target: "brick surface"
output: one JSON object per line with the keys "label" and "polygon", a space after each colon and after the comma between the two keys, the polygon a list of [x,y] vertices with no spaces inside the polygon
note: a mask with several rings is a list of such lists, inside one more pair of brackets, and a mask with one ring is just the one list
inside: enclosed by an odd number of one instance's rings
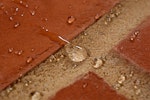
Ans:
{"label": "brick surface", "polygon": [[[119,0],[82,0],[84,1],[78,0],[22,0],[22,2],[19,0],[0,0],[0,57],[0,90],[4,89],[7,86],[16,79],[24,74],[42,61],[57,50],[64,44],[58,37],[59,35],[68,40],[70,40],[77,35],[96,20],[95,17],[98,13],[99,17],[110,10]],[[46,35],[41,32],[48,31]]]}
{"label": "brick surface", "polygon": [[134,64],[141,67],[143,69],[149,72],[150,72],[150,39],[149,41],[150,37],[150,17],[149,17],[144,21],[136,28],[131,32],[129,36],[118,44],[115,49],[117,51],[124,57]]}
{"label": "brick surface", "polygon": [[108,86],[108,84],[107,84],[103,81],[104,80],[100,78],[95,74],[91,72],[90,72],[84,76],[71,85],[59,91],[54,97],[49,99],[50,100],[127,100],[126,98],[116,93],[116,91],[115,91]]}

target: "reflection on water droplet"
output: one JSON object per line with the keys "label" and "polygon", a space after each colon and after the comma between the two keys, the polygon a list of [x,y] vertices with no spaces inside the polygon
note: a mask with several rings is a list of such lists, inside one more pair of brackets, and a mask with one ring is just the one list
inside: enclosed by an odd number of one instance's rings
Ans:
{"label": "reflection on water droplet", "polygon": [[14,24],[14,28],[16,28],[20,26],[20,24],[21,23],[17,22]]}
{"label": "reflection on water droplet", "polygon": [[70,25],[71,24],[75,21],[75,17],[73,16],[69,16],[67,21]]}

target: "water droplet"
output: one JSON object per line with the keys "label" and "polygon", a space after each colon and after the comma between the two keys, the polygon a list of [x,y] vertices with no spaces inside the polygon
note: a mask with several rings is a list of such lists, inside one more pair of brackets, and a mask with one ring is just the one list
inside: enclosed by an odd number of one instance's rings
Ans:
{"label": "water droplet", "polygon": [[15,11],[18,12],[19,10],[18,6],[16,9],[15,7]]}
{"label": "water droplet", "polygon": [[95,65],[92,67],[96,68],[96,69],[101,67],[104,63],[102,59],[98,58],[99,59],[95,59]]}
{"label": "water droplet", "polygon": [[22,0],[18,2],[21,4],[23,4],[23,1]]}
{"label": "water droplet", "polygon": [[36,50],[32,48],[31,51],[34,52]]}
{"label": "water droplet", "polygon": [[76,20],[74,16],[69,16],[67,21],[69,25],[70,24],[71,24]]}
{"label": "water droplet", "polygon": [[18,55],[22,55],[23,51],[24,50],[20,50],[19,52],[18,50]]}
{"label": "water droplet", "polygon": [[85,88],[88,86],[88,83],[84,83],[82,87]]}
{"label": "water droplet", "polygon": [[121,86],[121,84],[118,84],[118,83],[114,85],[114,87],[117,91]]}
{"label": "water droplet", "polygon": [[32,14],[30,15],[34,16],[36,13],[34,10],[29,12]]}
{"label": "water droplet", "polygon": [[17,22],[14,24],[14,28],[16,28],[20,26],[20,24],[21,23]]}
{"label": "water droplet", "polygon": [[74,62],[81,62],[85,60],[88,56],[86,49],[81,47],[72,45],[73,44],[69,44],[65,46],[65,49],[67,53],[69,58]]}
{"label": "water droplet", "polygon": [[43,95],[39,92],[34,92],[32,93],[31,94],[31,100],[40,100],[42,96]]}
{"label": "water droplet", "polygon": [[9,93],[14,89],[11,87],[9,87],[6,89],[7,93]]}
{"label": "water droplet", "polygon": [[139,31],[135,31],[134,34],[136,37],[140,32]]}
{"label": "water droplet", "polygon": [[96,19],[94,20],[98,20],[100,17],[99,13],[98,15],[97,13],[94,18]]}
{"label": "water droplet", "polygon": [[8,51],[10,53],[12,53],[14,49],[13,48],[9,48]]}
{"label": "water droplet", "polygon": [[5,8],[3,3],[0,3],[0,9],[3,10]]}
{"label": "water droplet", "polygon": [[50,30],[46,29],[44,30],[47,32]]}
{"label": "water droplet", "polygon": [[13,21],[13,17],[11,15],[9,18],[10,21]]}
{"label": "water droplet", "polygon": [[42,21],[48,21],[48,19],[46,18],[41,18]]}
{"label": "water droplet", "polygon": [[27,83],[25,83],[26,88],[28,86],[30,85]]}
{"label": "water droplet", "polygon": [[32,57],[28,57],[28,59],[26,61],[27,64],[31,63],[33,60],[33,58]]}
{"label": "water droplet", "polygon": [[20,51],[15,51],[15,54],[19,56],[23,53],[23,50],[18,50]]}
{"label": "water droplet", "polygon": [[27,8],[30,6],[27,4],[24,6]]}
{"label": "water droplet", "polygon": [[8,15],[8,11],[4,11],[5,14]]}
{"label": "water droplet", "polygon": [[23,13],[19,16],[23,17],[24,15],[24,13]]}
{"label": "water droplet", "polygon": [[138,88],[135,92],[136,95],[139,95],[141,92],[140,88],[139,90]]}
{"label": "water droplet", "polygon": [[125,81],[126,77],[123,75],[121,75],[118,81],[119,84],[121,84]]}

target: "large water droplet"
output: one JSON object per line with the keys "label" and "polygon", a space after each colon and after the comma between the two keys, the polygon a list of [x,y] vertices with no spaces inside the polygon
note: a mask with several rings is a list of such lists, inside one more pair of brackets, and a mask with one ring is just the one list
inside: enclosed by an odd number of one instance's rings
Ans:
{"label": "large water droplet", "polygon": [[65,49],[67,53],[69,58],[74,62],[81,62],[85,60],[88,56],[87,50],[86,49],[79,46],[76,46],[71,44],[67,44],[65,47]]}

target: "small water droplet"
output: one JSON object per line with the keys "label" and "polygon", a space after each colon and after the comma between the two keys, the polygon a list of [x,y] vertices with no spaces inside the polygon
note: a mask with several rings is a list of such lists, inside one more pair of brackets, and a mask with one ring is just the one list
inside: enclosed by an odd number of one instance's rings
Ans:
{"label": "small water droplet", "polygon": [[24,15],[24,13],[23,13],[19,16],[23,17]]}
{"label": "small water droplet", "polygon": [[101,67],[104,63],[102,59],[98,58],[99,59],[95,59],[95,65],[92,67],[96,68],[96,69]]}
{"label": "small water droplet", "polygon": [[97,13],[94,18],[96,19],[94,20],[98,20],[100,17],[99,13],[98,15]]}
{"label": "small water droplet", "polygon": [[125,81],[126,77],[123,75],[121,75],[118,81],[119,84],[121,84]]}
{"label": "small water droplet", "polygon": [[14,24],[14,28],[16,28],[20,26],[20,24],[21,23],[17,22]]}
{"label": "small water droplet", "polygon": [[21,4],[23,4],[23,1],[22,0],[18,2]]}
{"label": "small water droplet", "polygon": [[48,19],[46,18],[41,18],[42,21],[48,21]]}
{"label": "small water droplet", "polygon": [[8,11],[4,11],[5,14],[8,15]]}
{"label": "small water droplet", "polygon": [[33,58],[32,57],[28,57],[28,59],[26,61],[27,64],[31,63],[33,60]]}
{"label": "small water droplet", "polygon": [[14,49],[13,48],[9,48],[8,51],[10,53],[12,53]]}
{"label": "small water droplet", "polygon": [[47,32],[50,30],[46,29],[44,30]]}
{"label": "small water droplet", "polygon": [[32,14],[30,15],[34,16],[36,13],[34,10],[29,12]]}
{"label": "small water droplet", "polygon": [[70,44],[69,44],[65,46],[65,49],[67,53],[69,58],[74,62],[81,62],[85,60],[88,56],[86,49],[81,47]]}
{"label": "small water droplet", "polygon": [[69,25],[70,24],[71,24],[76,20],[74,16],[69,16],[67,21]]}
{"label": "small water droplet", "polygon": [[27,8],[30,6],[27,4],[24,6]]}
{"label": "small water droplet", "polygon": [[43,95],[39,92],[34,92],[32,93],[31,94],[31,100],[40,100],[42,96]]}
{"label": "small water droplet", "polygon": [[11,15],[9,18],[10,21],[13,21],[13,17]]}
{"label": "small water droplet", "polygon": [[17,8],[16,6],[15,11],[18,12],[19,10],[18,6]]}
{"label": "small water droplet", "polygon": [[141,91],[140,89],[137,89],[135,92],[136,95],[140,95]]}
{"label": "small water droplet", "polygon": [[19,52],[18,50],[18,55],[22,55],[23,51],[24,50],[20,50]]}
{"label": "small water droplet", "polygon": [[34,52],[36,50],[32,48],[31,51]]}
{"label": "small water droplet", "polygon": [[134,34],[135,35],[137,36],[140,32],[139,31],[135,31]]}
{"label": "small water droplet", "polygon": [[88,86],[88,83],[84,83],[82,87],[85,88]]}

